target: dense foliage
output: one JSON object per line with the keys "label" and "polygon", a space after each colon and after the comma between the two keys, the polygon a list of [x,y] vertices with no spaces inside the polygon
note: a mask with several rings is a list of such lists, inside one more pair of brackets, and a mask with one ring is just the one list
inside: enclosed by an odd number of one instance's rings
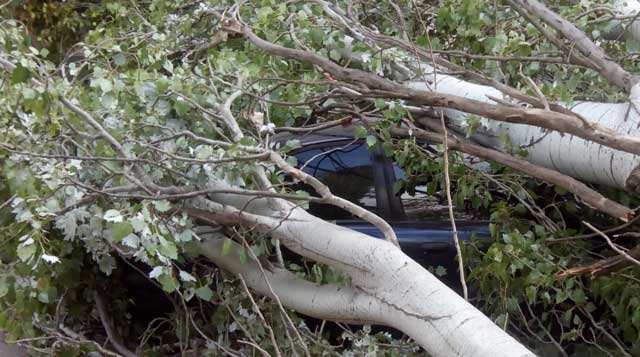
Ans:
{"label": "dense foliage", "polygon": [[[241,145],[268,145],[268,138],[250,120],[253,111],[265,112],[265,120],[277,128],[340,119],[339,115],[319,111],[321,105],[352,102],[333,95],[325,73],[308,63],[269,56],[243,38],[220,33],[225,24],[219,16],[234,8],[233,1],[146,1],[31,1],[5,6],[0,27],[0,56],[17,66],[1,74],[0,93],[0,326],[11,340],[20,340],[35,353],[75,356],[92,350],[104,353],[106,336],[96,305],[105,305],[118,334],[128,345],[149,356],[197,351],[204,356],[223,352],[256,353],[255,344],[272,354],[276,345],[284,355],[293,354],[300,338],[312,355],[411,354],[420,350],[403,336],[366,328],[353,332],[336,325],[307,327],[310,322],[263,297],[251,296],[240,280],[193,255],[193,247],[207,231],[168,199],[154,199],[153,191],[134,196],[108,190],[141,179],[133,166],[138,165],[159,184],[205,188],[209,178],[223,178],[249,190],[255,188],[248,178],[256,166],[252,161],[227,160],[244,156]],[[491,220],[492,241],[463,247],[474,304],[540,354],[640,354],[640,268],[633,265],[603,276],[557,278],[566,269],[614,254],[600,238],[560,239],[589,233],[582,220],[606,229],[621,224],[589,207],[566,191],[491,162],[491,171],[477,170],[459,153],[449,155],[456,211]],[[479,55],[512,56],[562,56],[546,39],[511,7],[498,1],[453,0],[413,1],[364,1],[352,4],[362,23],[375,26],[382,34],[413,39],[417,45],[439,51],[459,50]],[[318,2],[283,2],[256,0],[239,5],[239,16],[262,38],[285,46],[310,48],[334,61],[379,74],[392,73],[394,61],[410,60],[411,54],[393,49],[378,51],[348,35],[327,16]],[[619,100],[625,97],[592,70],[563,64],[475,59],[449,54],[452,61],[535,95],[526,78],[533,77],[548,100]],[[411,115],[398,102],[380,100],[356,104],[376,109],[380,119],[374,130],[359,132],[371,146],[381,140],[385,152],[404,168],[408,178],[395,184],[396,191],[414,193],[416,186],[425,185],[427,194],[446,205],[442,156],[409,139],[393,138],[389,129]],[[239,88],[244,94],[233,107],[246,137],[223,148],[178,135],[184,129],[211,140],[228,141],[215,108]],[[588,0],[555,3],[555,9],[597,40],[607,27],[596,12],[585,13],[600,4]],[[275,243],[250,229],[235,227],[233,233],[246,249],[239,258],[272,256]],[[287,264],[299,275],[319,283],[343,281],[342,275],[321,265],[295,259]],[[119,151],[97,136],[81,114],[62,103],[61,96],[91,114],[122,146],[121,150],[137,159],[118,159]],[[639,69],[634,40],[600,42],[631,71]],[[634,208],[638,198],[610,189],[606,194]],[[274,184],[285,184],[283,173],[270,167],[270,178]],[[619,237],[617,243],[632,248],[636,234]],[[298,143],[291,142],[277,149],[284,154]],[[343,48],[349,48],[353,64],[344,59]]]}

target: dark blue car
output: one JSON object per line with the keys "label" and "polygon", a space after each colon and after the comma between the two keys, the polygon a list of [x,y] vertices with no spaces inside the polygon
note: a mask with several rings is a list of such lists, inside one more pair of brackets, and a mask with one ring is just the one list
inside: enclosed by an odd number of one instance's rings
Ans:
{"label": "dark blue car", "polygon": [[[364,141],[355,137],[352,128],[340,127],[308,134],[279,133],[272,139],[283,144],[290,140],[299,140],[301,146],[289,153],[297,158],[297,167],[317,178],[329,187],[333,193],[375,213],[389,222],[397,235],[402,251],[427,268],[437,269],[444,266],[446,273],[439,278],[453,289],[460,290],[460,284],[457,272],[456,252],[453,240],[451,224],[442,211],[447,208],[440,206],[434,211],[434,205],[424,204],[429,201],[426,195],[418,193],[414,196],[394,193],[393,186],[398,179],[404,178],[404,171],[394,162],[385,156],[380,148],[370,149]],[[357,219],[344,210],[331,205],[310,203],[309,212],[321,218],[375,237],[382,238],[382,233],[371,224]],[[488,222],[480,221],[457,220],[458,236],[461,241],[468,240],[474,235],[479,238],[489,237]],[[313,189],[301,185],[296,188],[314,193]]]}

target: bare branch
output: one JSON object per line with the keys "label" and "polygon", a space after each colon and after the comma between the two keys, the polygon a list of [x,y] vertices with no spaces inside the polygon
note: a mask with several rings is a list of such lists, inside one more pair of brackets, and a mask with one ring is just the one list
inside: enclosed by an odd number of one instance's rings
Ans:
{"label": "bare branch", "polygon": [[[600,260],[588,265],[579,266],[567,269],[554,275],[554,278],[561,279],[572,276],[585,274],[589,274],[593,277],[598,276],[617,271],[626,267],[631,264],[630,260],[621,255],[617,255],[604,259]],[[637,260],[640,259],[640,245],[638,245],[627,252],[627,255]]]}
{"label": "bare branch", "polygon": [[[282,301],[283,305],[310,316],[328,320],[367,323],[375,321],[375,313],[369,315],[369,319],[366,318],[367,314],[360,315],[359,307],[369,306],[374,307],[377,303],[375,299],[349,287],[342,287],[331,284],[319,285],[303,280],[286,270],[278,268],[264,271],[264,275],[253,258],[244,264],[240,263],[239,254],[243,248],[233,241],[220,239],[211,239],[201,243],[200,253],[210,259],[222,268],[235,274],[240,274],[251,288],[266,296],[273,298],[275,293]],[[231,244],[233,253],[222,255],[222,249],[223,244]],[[267,279],[271,288],[266,284]]]}
{"label": "bare branch", "polygon": [[245,291],[253,306],[254,310],[257,314],[265,327],[269,333],[271,340],[277,356],[281,356],[282,355],[278,347],[277,341],[274,334],[272,327],[268,323],[264,317],[258,305],[257,305],[242,276],[242,274],[237,274],[238,277],[241,283],[241,284]]}
{"label": "bare branch", "polygon": [[[471,155],[495,161],[504,165],[565,188],[579,197],[585,202],[595,208],[625,222],[634,217],[634,211],[616,202],[609,199],[582,183],[568,176],[553,170],[542,167],[528,162],[524,160],[496,150],[487,148],[477,145],[456,137],[449,136],[449,146],[453,149],[467,153]],[[431,142],[442,143],[442,139],[441,135],[423,130],[414,130],[411,134],[408,129],[398,128],[393,128],[390,133],[397,137],[409,137],[414,136]]]}
{"label": "bare branch", "polygon": [[452,227],[454,244],[456,249],[460,281],[463,289],[463,297],[468,301],[468,290],[465,278],[464,266],[464,262],[460,245],[453,209],[453,202],[451,194],[451,184],[449,170],[449,154],[448,133],[446,128],[444,115],[441,111],[440,117],[442,130],[442,141],[444,149],[443,156],[443,166],[445,181],[445,188],[448,206],[449,218]]}
{"label": "bare branch", "polygon": [[541,19],[553,28],[560,32],[566,38],[573,42],[584,56],[595,63],[598,67],[597,69],[603,77],[613,84],[621,88],[629,93],[632,87],[639,82],[639,79],[627,71],[614,61],[582,31],[574,25],[536,0],[509,0],[510,3],[525,10]]}
{"label": "bare branch", "polygon": [[620,134],[615,131],[592,122],[588,122],[576,114],[571,115],[564,113],[548,111],[544,109],[508,107],[495,105],[480,101],[452,95],[429,91],[409,89],[405,86],[367,72],[341,67],[325,58],[314,53],[285,47],[263,40],[255,35],[246,25],[241,31],[256,46],[268,53],[276,56],[309,62],[322,68],[338,79],[360,83],[378,91],[362,91],[368,95],[375,95],[382,97],[404,99],[416,104],[437,107],[444,107],[478,115],[500,121],[512,123],[525,124],[558,131],[562,133],[568,133],[616,149],[640,155],[640,138],[635,136]]}
{"label": "bare branch", "polygon": [[94,298],[99,317],[103,327],[108,337],[116,351],[126,357],[136,357],[136,354],[131,351],[125,346],[121,343],[121,339],[111,325],[102,296],[96,291],[94,291]]}
{"label": "bare branch", "polygon": [[593,226],[589,223],[585,221],[583,221],[584,224],[605,239],[610,247],[616,252],[626,259],[630,262],[632,263],[640,266],[640,261],[636,259],[630,255],[625,251],[621,249],[615,244],[614,244],[608,236],[604,233]]}
{"label": "bare branch", "polygon": [[395,233],[391,227],[385,220],[373,213],[349,201],[337,196],[333,195],[328,187],[314,177],[300,170],[293,167],[283,159],[280,155],[275,152],[271,152],[271,160],[280,168],[295,178],[298,179],[314,188],[319,195],[328,203],[341,208],[362,219],[371,223],[379,229],[384,235],[386,239],[397,247],[400,247]]}
{"label": "bare branch", "polygon": [[224,119],[225,123],[232,134],[232,138],[233,142],[239,142],[244,136],[238,124],[231,111],[231,106],[235,100],[242,95],[243,91],[236,91],[230,95],[225,102],[221,105],[219,109],[221,113],[222,118]]}

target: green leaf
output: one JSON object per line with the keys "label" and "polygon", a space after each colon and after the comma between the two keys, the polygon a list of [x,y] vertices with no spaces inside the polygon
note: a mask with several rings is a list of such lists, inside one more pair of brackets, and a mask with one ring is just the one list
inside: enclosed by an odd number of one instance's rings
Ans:
{"label": "green leaf", "polygon": [[8,279],[5,277],[0,277],[0,298],[4,297],[9,291],[9,286]]}
{"label": "green leaf", "polygon": [[373,147],[377,142],[377,138],[375,136],[371,135],[370,135],[366,137],[366,142],[369,147]]}
{"label": "green leaf", "polygon": [[179,275],[181,280],[185,282],[195,282],[196,280],[196,278],[194,276],[187,272],[182,270],[180,270]]}
{"label": "green leaf", "polygon": [[287,140],[285,146],[290,150],[296,149],[302,147],[301,143],[299,139],[290,139],[292,140]]}
{"label": "green leaf", "polygon": [[25,245],[24,243],[19,245],[17,249],[17,254],[20,260],[24,262],[30,260],[35,253],[36,251],[36,245],[31,242],[31,244]]}
{"label": "green leaf", "polygon": [[441,277],[447,274],[447,271],[445,267],[438,265],[435,270],[435,272],[436,276]]}
{"label": "green leaf", "polygon": [[174,108],[176,112],[176,113],[179,117],[183,117],[184,116],[188,113],[191,108],[188,104],[182,101],[176,101],[174,104]]}
{"label": "green leaf", "polygon": [[[309,201],[305,200],[295,200],[294,202],[301,207],[307,210],[308,208],[309,210]],[[297,195],[303,197],[309,197],[310,195],[308,192],[300,190],[298,190],[294,193]]]}
{"label": "green leaf", "polygon": [[113,57],[115,65],[117,66],[121,66],[125,64],[126,64],[126,58],[123,54],[119,53]]}
{"label": "green leaf", "polygon": [[14,70],[13,71],[11,77],[11,83],[13,84],[17,84],[25,82],[31,78],[31,72],[26,68],[19,64],[18,64]]}
{"label": "green leaf", "polygon": [[395,149],[392,144],[388,142],[384,142],[383,146],[383,150],[386,157],[391,158],[394,156],[395,151],[394,151]]}
{"label": "green leaf", "polygon": [[214,292],[207,286],[203,286],[201,287],[196,289],[195,291],[195,295],[199,298],[206,301],[211,301],[214,295]]}
{"label": "green leaf", "polygon": [[169,88],[171,84],[171,83],[166,77],[162,77],[158,79],[155,84],[158,93],[165,93]]}
{"label": "green leaf", "polygon": [[96,81],[97,86],[99,86],[103,92],[103,93],[107,93],[111,91],[113,89],[113,85],[111,81],[107,79],[101,78]]}
{"label": "green leaf", "polygon": [[429,42],[426,36],[422,35],[424,36],[419,36],[416,38],[416,42],[419,46],[424,47],[428,47],[428,44]]}
{"label": "green leaf", "polygon": [[569,324],[573,316],[573,309],[569,309],[569,310],[564,311],[561,318],[562,320],[565,324]]}
{"label": "green leaf", "polygon": [[41,291],[43,292],[39,292],[37,297],[39,301],[45,304],[48,304],[50,301],[49,296],[46,291]]}
{"label": "green leaf", "polygon": [[586,296],[583,290],[581,289],[577,289],[573,291],[571,295],[571,299],[577,304],[582,304],[586,302]]}
{"label": "green leaf", "polygon": [[188,242],[192,240],[192,236],[193,232],[189,229],[187,229],[181,232],[176,235],[176,241],[183,242]]}
{"label": "green leaf", "polygon": [[225,256],[229,254],[231,250],[232,246],[232,241],[228,239],[225,239],[223,243],[222,250],[222,256]]}
{"label": "green leaf", "polygon": [[568,191],[564,188],[556,185],[555,187],[554,185],[554,189],[557,194],[562,195],[566,194]]}
{"label": "green leaf", "polygon": [[147,226],[146,222],[141,218],[134,218],[129,221],[132,226],[133,229],[138,233],[143,231]]}
{"label": "green leaf", "polygon": [[107,275],[111,275],[112,272],[116,265],[116,261],[113,257],[109,255],[104,255],[106,256],[101,257],[98,263],[100,270]]}
{"label": "green leaf", "polygon": [[316,27],[312,27],[309,32],[309,36],[314,46],[321,46],[323,42],[325,36],[324,32],[323,32]]}
{"label": "green leaf", "polygon": [[103,217],[105,221],[112,222],[122,222],[123,218],[119,210],[111,209],[107,211],[106,211]]}
{"label": "green leaf", "polygon": [[164,269],[166,269],[162,266],[157,266],[153,268],[149,274],[149,277],[152,278],[157,278],[164,273]]}
{"label": "green leaf", "polygon": [[290,165],[294,167],[297,166],[298,162],[297,158],[294,156],[289,156],[286,158],[286,162]]}
{"label": "green leaf", "polygon": [[534,304],[536,299],[537,292],[537,288],[534,286],[527,286],[527,287],[525,290],[525,291],[529,304]]}
{"label": "green leaf", "polygon": [[133,229],[132,225],[128,222],[119,222],[114,224],[113,228],[112,228],[114,236],[113,237],[116,242],[119,242],[125,237],[132,233],[133,233]]}
{"label": "green leaf", "polygon": [[169,201],[165,200],[160,200],[158,201],[154,201],[154,207],[160,212],[167,212],[171,207],[171,205]]}
{"label": "green leaf", "polygon": [[177,259],[177,248],[173,243],[168,241],[165,241],[160,244],[158,248],[158,252],[164,256],[174,260]]}
{"label": "green leaf", "polygon": [[355,136],[358,138],[364,138],[367,134],[367,130],[362,126],[358,126],[355,131]]}
{"label": "green leaf", "polygon": [[399,180],[395,182],[393,186],[393,192],[396,194],[400,193],[402,190],[404,186],[404,182],[403,180]]}
{"label": "green leaf", "polygon": [[559,291],[558,291],[556,295],[556,303],[558,304],[563,302],[569,297],[569,293],[567,291],[563,290]]}
{"label": "green leaf", "polygon": [[122,239],[122,244],[131,248],[136,249],[139,247],[140,243],[140,238],[135,234],[129,234]]}
{"label": "green leaf", "polygon": [[174,277],[170,274],[163,274],[159,276],[157,280],[159,281],[161,285],[163,290],[167,292],[172,292],[176,290],[179,286],[179,283],[175,277]]}

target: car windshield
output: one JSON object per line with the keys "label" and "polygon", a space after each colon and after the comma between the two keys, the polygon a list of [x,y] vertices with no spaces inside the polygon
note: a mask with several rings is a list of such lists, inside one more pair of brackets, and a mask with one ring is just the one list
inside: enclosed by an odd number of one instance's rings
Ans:
{"label": "car windshield", "polygon": [[[319,147],[306,150],[295,155],[298,161],[298,165],[305,172],[315,177],[328,186],[334,194],[357,204],[373,212],[377,212],[375,185],[373,171],[373,163],[370,152],[363,143]],[[321,204],[310,203],[309,212],[325,219],[341,219],[354,218],[347,212],[334,206]],[[304,191],[313,192],[309,187],[303,187]]]}

